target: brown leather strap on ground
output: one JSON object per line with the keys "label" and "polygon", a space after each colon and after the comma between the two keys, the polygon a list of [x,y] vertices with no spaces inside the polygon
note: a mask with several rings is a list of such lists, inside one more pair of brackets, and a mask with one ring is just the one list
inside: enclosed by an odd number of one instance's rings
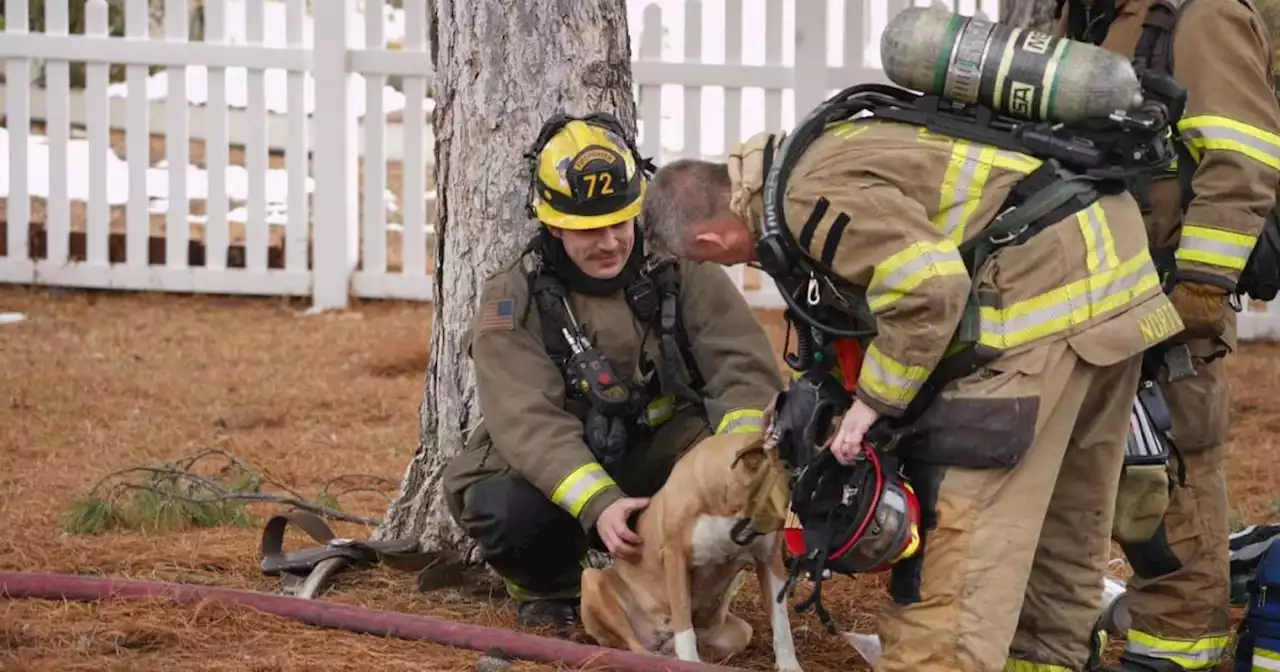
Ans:
{"label": "brown leather strap on ground", "polygon": [[[403,571],[417,571],[429,564],[435,554],[422,553],[416,540],[361,541],[337,538],[323,519],[312,513],[300,510],[295,510],[276,515],[269,520],[263,531],[260,549],[262,573],[269,576],[283,575],[287,588],[294,580],[308,576],[325,560],[341,558],[343,568],[359,567],[381,564]],[[285,532],[291,524],[301,529],[322,546],[287,552],[282,551]]]}

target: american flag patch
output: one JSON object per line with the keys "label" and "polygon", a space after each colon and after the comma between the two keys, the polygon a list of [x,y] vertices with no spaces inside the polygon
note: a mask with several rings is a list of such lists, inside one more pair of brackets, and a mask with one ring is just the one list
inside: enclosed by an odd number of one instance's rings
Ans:
{"label": "american flag patch", "polygon": [[479,324],[480,331],[514,330],[514,319],[515,307],[514,300],[509,298],[502,298],[488,300],[482,307]]}

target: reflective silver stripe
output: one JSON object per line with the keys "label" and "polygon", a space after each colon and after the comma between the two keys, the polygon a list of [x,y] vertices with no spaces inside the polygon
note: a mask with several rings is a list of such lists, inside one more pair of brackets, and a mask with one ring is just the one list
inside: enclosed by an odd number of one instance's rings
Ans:
{"label": "reflective silver stripe", "polygon": [[994,157],[995,148],[976,145],[968,142],[957,140],[954,145],[949,165],[944,175],[938,214],[934,218],[934,223],[940,226],[949,239],[955,241],[963,237],[964,225],[975,209],[991,167],[991,163],[981,161],[980,157],[984,149]]}
{"label": "reflective silver stripe", "polygon": [[[979,339],[982,344],[1001,349],[1014,347],[1084,322],[1093,317],[1106,313],[1147,289],[1147,285],[1158,286],[1159,280],[1149,256],[1144,254],[1113,270],[1099,274],[1113,277],[1108,283],[1097,276],[1091,276],[1018,304],[1009,309],[980,308],[981,335]],[[1013,314],[1020,305],[1047,300],[1056,294],[1064,294],[1063,299],[1052,301],[1043,308]],[[1132,264],[1135,268],[1125,269]]]}
{"label": "reflective silver stripe", "polygon": [[1101,212],[1101,206],[1095,203],[1077,214],[1086,238],[1086,247],[1090,254],[1088,262],[1090,272],[1110,270],[1115,260],[1114,253],[1114,244],[1105,225],[1100,216]]}
{"label": "reflective silver stripe", "polygon": [[[882,269],[893,268],[885,278],[873,277],[867,294],[868,306],[872,311],[878,312],[908,293],[926,279],[949,275],[967,275],[967,270],[957,248],[949,241],[945,240],[935,245],[918,243],[893,256],[877,267],[877,276]],[[909,260],[901,262],[903,255],[909,255]],[[895,268],[891,267],[896,263],[901,263]]]}
{"label": "reflective silver stripe", "polygon": [[885,401],[896,405],[905,404],[913,398],[929,374],[923,367],[905,366],[884,355],[873,342],[867,351],[859,377],[859,386]]}
{"label": "reflective silver stripe", "polygon": [[656,399],[651,402],[646,409],[646,421],[649,426],[657,426],[663,424],[672,417],[674,409],[674,399],[670,396],[664,396]]}
{"label": "reflective silver stripe", "polygon": [[730,422],[723,427],[721,433],[730,434],[748,431],[761,431],[763,428],[763,422],[761,417],[741,417]]}
{"label": "reflective silver stripe", "polygon": [[1185,669],[1212,669],[1221,661],[1228,639],[1226,635],[1205,637],[1197,640],[1173,640],[1161,638],[1138,631],[1129,630],[1125,650],[1142,655],[1171,661]]}
{"label": "reflective silver stripe", "polygon": [[727,413],[722,418],[716,431],[717,434],[728,434],[757,431],[763,431],[763,412],[755,409],[738,409]]}
{"label": "reflective silver stripe", "polygon": [[591,498],[600,492],[616,484],[599,463],[592,462],[578,468],[569,474],[557,487],[553,493],[552,499],[555,503],[571,513],[575,518],[579,516]]}
{"label": "reflective silver stripe", "polygon": [[1197,116],[1179,122],[1179,129],[1188,148],[1195,154],[1198,161],[1205,150],[1215,150],[1234,151],[1247,156],[1274,169],[1280,169],[1280,138],[1267,132],[1224,117],[1210,116]]}
{"label": "reflective silver stripe", "polygon": [[1256,242],[1254,237],[1241,233],[1188,224],[1183,227],[1179,247],[1175,254],[1176,259],[1203,263],[1238,270],[1244,268]]}

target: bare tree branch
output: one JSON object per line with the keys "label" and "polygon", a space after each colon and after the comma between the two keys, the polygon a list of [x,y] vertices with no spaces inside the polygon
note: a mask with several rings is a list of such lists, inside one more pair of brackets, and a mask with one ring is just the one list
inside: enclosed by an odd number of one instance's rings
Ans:
{"label": "bare tree branch", "polygon": [[380,519],[357,516],[314,504],[308,501],[294,498],[260,493],[225,492],[205,498],[191,497],[141,484],[122,483],[115,486],[124,489],[149,491],[168,498],[199,504],[236,501],[277,503],[291,506],[333,519],[376,527],[380,523]]}

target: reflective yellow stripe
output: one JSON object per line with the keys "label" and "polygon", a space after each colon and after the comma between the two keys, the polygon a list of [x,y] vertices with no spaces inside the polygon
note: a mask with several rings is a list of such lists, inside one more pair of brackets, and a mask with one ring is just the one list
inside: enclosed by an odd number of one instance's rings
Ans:
{"label": "reflective yellow stripe", "polygon": [[1100,203],[1096,202],[1087,208],[1077,213],[1076,217],[1086,246],[1086,256],[1089,272],[1094,273],[1111,269],[1119,264],[1115,249],[1114,241],[1107,222],[1105,212]]}
{"label": "reflective yellow stripe", "polygon": [[1136,297],[1161,285],[1149,254],[1145,251],[1110,270],[1102,271],[1032,298],[1020,301],[1006,308],[980,307],[981,333],[978,342],[997,349],[1010,349],[1068,329],[1121,307]]}
{"label": "reflective yellow stripe", "polygon": [[[864,119],[853,119],[842,121],[829,123],[824,127],[823,134],[830,134],[842,139],[847,140],[857,136],[871,128],[871,124],[866,124]],[[856,126],[859,122],[865,122]]]}
{"label": "reflective yellow stripe", "polygon": [[[902,552],[896,557],[889,562],[894,565],[904,559],[914,556],[917,552],[921,544],[921,539],[919,525],[913,523],[908,527],[909,535],[908,543]],[[916,494],[913,487],[908,483],[904,481],[903,485],[908,492],[915,496]]]}
{"label": "reflective yellow stripe", "polygon": [[1257,239],[1246,234],[1201,226],[1188,223],[1183,226],[1179,247],[1174,256],[1179,261],[1189,261],[1243,271]]}
{"label": "reflective yellow stripe", "polygon": [[1273,651],[1257,647],[1255,642],[1255,647],[1252,653],[1252,664],[1251,669],[1255,671],[1262,670],[1267,671],[1280,670],[1280,652]]}
{"label": "reflective yellow stripe", "polygon": [[859,376],[859,386],[885,402],[896,405],[906,405],[916,394],[928,375],[929,371],[922,367],[904,365],[883,354],[874,341],[867,350]]}
{"label": "reflective yellow stripe", "polygon": [[675,401],[673,396],[667,395],[655,399],[650,402],[646,409],[646,421],[649,427],[656,427],[661,425],[668,421],[674,414]]}
{"label": "reflective yellow stripe", "polygon": [[733,410],[724,414],[716,430],[715,434],[730,434],[756,432],[763,431],[763,410],[743,408]]}
{"label": "reflective yellow stripe", "polygon": [[548,594],[536,593],[522,587],[509,579],[504,579],[504,583],[509,595],[518,602],[528,602],[541,600],[558,599],[570,599],[579,598],[581,595],[580,585],[574,587]]}
{"label": "reflective yellow stripe", "polygon": [[1131,629],[1127,634],[1126,649],[1131,652],[1155,658],[1169,660],[1184,669],[1193,670],[1214,668],[1219,664],[1229,639],[1227,635],[1209,636],[1191,640],[1162,638],[1151,634]]}
{"label": "reflective yellow stripe", "polygon": [[1035,157],[1005,150],[997,150],[994,160],[993,165],[999,168],[1013,171],[1025,174],[1029,174],[1041,166],[1043,161]]}
{"label": "reflective yellow stripe", "polygon": [[1072,668],[1063,666],[1015,659],[1008,659],[1004,667],[1004,672],[1072,672]]}
{"label": "reflective yellow stripe", "polygon": [[966,226],[979,204],[997,150],[993,147],[976,145],[958,139],[954,144],[948,167],[944,174],[938,211],[932,221],[956,244],[963,240]]}
{"label": "reflective yellow stripe", "polygon": [[615,481],[608,475],[600,464],[592,462],[579,467],[568,475],[554,490],[552,499],[557,505],[571,513],[576,519],[588,503],[593,497],[609,487],[616,487]]}
{"label": "reflective yellow stripe", "polygon": [[1177,125],[1186,146],[1193,158],[1199,162],[1203,153],[1208,150],[1229,151],[1240,153],[1276,170],[1280,170],[1280,137],[1268,131],[1226,117],[1215,115],[1198,115],[1181,119]]}
{"label": "reflective yellow stripe", "polygon": [[875,312],[880,312],[910,292],[927,279],[951,275],[969,275],[955,244],[949,240],[941,240],[936,243],[920,242],[914,243],[875,266],[874,272],[867,291],[868,307]]}
{"label": "reflective yellow stripe", "polygon": [[944,174],[938,210],[933,219],[934,224],[956,245],[963,241],[966,227],[979,205],[987,183],[992,167],[1023,173],[1031,173],[1042,163],[1039,159],[985,145],[979,145],[957,139],[953,144],[952,153],[947,169]]}

